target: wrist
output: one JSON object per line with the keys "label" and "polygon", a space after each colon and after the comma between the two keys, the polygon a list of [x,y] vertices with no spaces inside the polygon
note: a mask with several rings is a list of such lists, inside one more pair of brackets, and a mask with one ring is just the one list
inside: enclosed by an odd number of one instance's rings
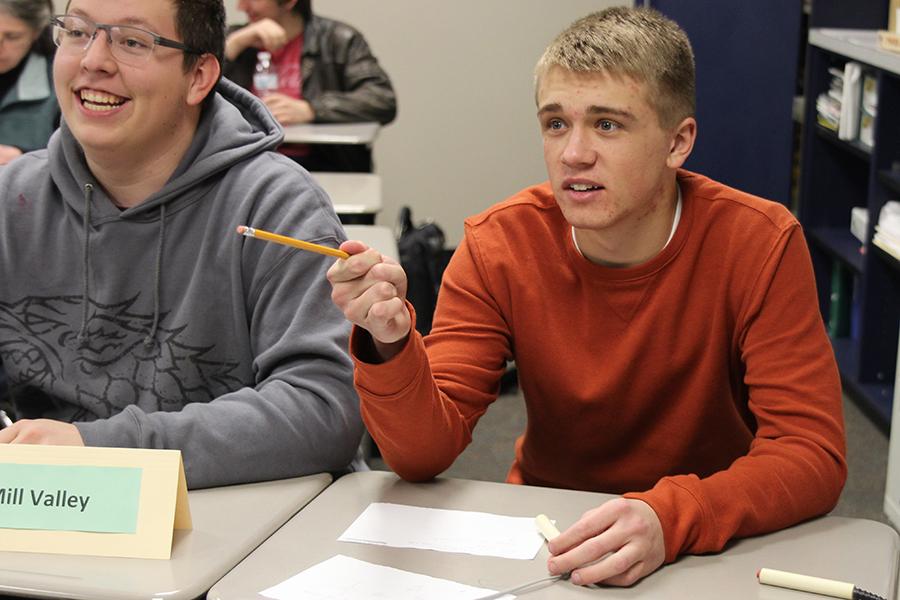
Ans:
{"label": "wrist", "polygon": [[382,342],[374,338],[372,338],[374,350],[378,363],[382,363],[387,362],[400,353],[406,345],[410,335],[409,331],[405,336],[397,341],[388,343]]}

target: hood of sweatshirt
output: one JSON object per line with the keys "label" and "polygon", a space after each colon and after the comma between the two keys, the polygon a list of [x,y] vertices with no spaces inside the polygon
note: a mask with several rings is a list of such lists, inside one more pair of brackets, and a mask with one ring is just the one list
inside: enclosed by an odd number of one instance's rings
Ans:
{"label": "hood of sweatshirt", "polygon": [[83,150],[64,120],[48,144],[50,174],[65,203],[80,216],[84,224],[82,256],[82,322],[78,336],[79,341],[84,343],[87,333],[91,272],[91,233],[96,227],[113,220],[158,221],[158,233],[154,277],[154,299],[153,322],[146,334],[145,344],[150,345],[156,336],[160,317],[159,292],[165,244],[166,216],[203,196],[204,188],[214,186],[218,176],[237,163],[277,147],[283,139],[283,130],[262,102],[246,90],[223,78],[217,85],[214,98],[203,110],[192,143],[165,185],[138,205],[123,210],[116,206],[88,168]]}

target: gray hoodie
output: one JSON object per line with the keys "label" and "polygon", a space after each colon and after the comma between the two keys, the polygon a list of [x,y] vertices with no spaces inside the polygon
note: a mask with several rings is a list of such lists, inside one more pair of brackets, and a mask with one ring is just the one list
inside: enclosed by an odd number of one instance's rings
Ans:
{"label": "gray hoodie", "polygon": [[334,259],[240,236],[234,230],[242,224],[335,247],[345,236],[328,198],[299,165],[272,151],[282,139],[281,128],[255,96],[222,79],[213,103],[205,109],[192,145],[165,186],[136,207],[117,209],[88,169],[81,148],[63,122],[45,150],[33,152],[0,169],[0,356],[9,378],[19,418],[45,417],[75,423],[87,445],[182,449],[189,486],[193,488],[286,477],[345,468],[353,457],[363,431],[346,348],[349,325],[331,301],[325,273]]}

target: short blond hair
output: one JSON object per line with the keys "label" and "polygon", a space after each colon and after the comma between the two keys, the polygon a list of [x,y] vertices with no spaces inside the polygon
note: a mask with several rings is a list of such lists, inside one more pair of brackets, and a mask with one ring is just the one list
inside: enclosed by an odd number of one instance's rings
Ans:
{"label": "short blond hair", "polygon": [[607,73],[614,76],[627,76],[648,86],[648,101],[655,110],[662,126],[673,127],[685,118],[694,116],[696,107],[695,65],[693,52],[688,37],[678,24],[652,9],[646,8],[614,7],[582,17],[557,36],[544,52],[535,68],[535,88],[537,92],[541,76],[555,65],[577,73]]}

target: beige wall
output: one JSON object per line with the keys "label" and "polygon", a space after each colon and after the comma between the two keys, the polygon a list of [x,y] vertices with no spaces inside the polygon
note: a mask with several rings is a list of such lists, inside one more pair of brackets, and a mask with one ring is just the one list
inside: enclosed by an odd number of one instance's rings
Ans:
{"label": "beige wall", "polygon": [[[383,130],[375,144],[376,171],[383,177],[385,206],[377,223],[393,226],[400,206],[411,205],[416,219],[432,218],[445,229],[449,244],[455,246],[462,235],[462,220],[524,187],[546,179],[533,98],[531,69],[546,45],[570,22],[592,11],[623,2],[608,0],[313,0],[315,12],[345,21],[362,30],[379,60],[392,79],[398,96],[399,118]],[[226,0],[231,22],[241,22],[243,14],[234,10],[237,0]]]}
{"label": "beige wall", "polygon": [[[314,0],[316,12],[348,22],[362,31],[393,81],[399,100],[398,119],[382,131],[375,145],[376,170],[384,179],[385,207],[377,222],[393,226],[399,206],[412,205],[416,219],[432,218],[443,227],[452,246],[461,239],[463,218],[480,211],[518,190],[546,178],[533,100],[532,68],[543,49],[562,28],[582,15],[611,5],[630,3],[611,0]],[[236,0],[226,0],[230,22],[241,22],[243,15],[236,10]],[[66,1],[55,0],[61,8]]]}
{"label": "beige wall", "polygon": [[455,0],[314,0],[316,12],[348,22],[363,31],[377,57],[392,78],[398,97],[398,119],[382,131],[375,145],[376,171],[383,176],[385,207],[377,222],[393,226],[399,207],[408,203],[417,219],[430,217],[443,227],[452,246],[462,237],[462,219],[482,210],[522,188],[546,179],[532,90],[532,68],[544,48],[561,29],[580,16],[616,3],[611,0]]}

